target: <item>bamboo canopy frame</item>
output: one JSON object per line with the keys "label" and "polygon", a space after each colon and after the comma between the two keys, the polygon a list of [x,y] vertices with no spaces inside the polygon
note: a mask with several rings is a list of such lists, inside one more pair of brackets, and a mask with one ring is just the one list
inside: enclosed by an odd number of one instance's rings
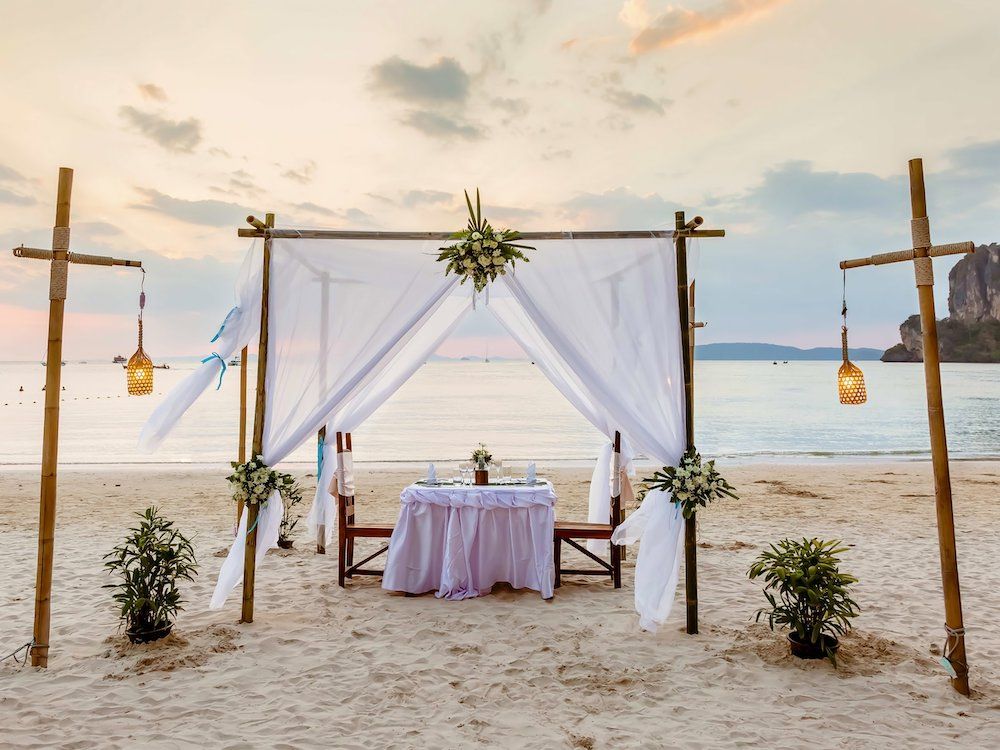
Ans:
{"label": "bamboo canopy frame", "polygon": [[920,309],[926,393],[934,480],[937,524],[945,608],[945,626],[947,637],[943,658],[952,670],[951,684],[956,691],[968,697],[970,692],[958,569],[953,507],[942,392],[938,341],[933,286],[934,282],[932,258],[946,255],[973,253],[975,248],[973,242],[933,245],[930,238],[922,160],[918,158],[909,160],[912,248],[840,262],[840,268],[845,269],[907,261],[913,261]]}
{"label": "bamboo canopy frame", "polygon": [[55,220],[51,250],[21,247],[12,249],[15,257],[50,261],[48,336],[46,356],[46,375],[40,489],[39,529],[33,631],[32,641],[29,647],[32,666],[47,668],[50,645],[51,599],[57,495],[58,443],[64,310],[67,296],[68,266],[74,264],[143,268],[140,261],[70,252],[70,215],[73,169],[63,167],[59,169]]}
{"label": "bamboo canopy frame", "polygon": [[[675,230],[630,230],[563,232],[520,232],[520,240],[563,240],[674,238],[677,251],[677,286],[685,394],[685,419],[687,448],[694,447],[693,394],[693,329],[704,324],[692,323],[694,292],[688,278],[686,241],[690,238],[721,238],[727,236],[724,229],[701,229],[704,220],[699,215],[687,222],[683,210],[675,213]],[[259,341],[252,455],[261,455],[265,414],[265,393],[267,362],[268,301],[269,297],[271,239],[409,240],[450,241],[454,232],[397,232],[274,228],[274,213],[267,213],[264,222],[251,215],[246,220],[250,227],[237,229],[238,238],[263,238],[262,302]],[[685,571],[687,614],[687,634],[698,633],[696,523],[693,517],[685,521]],[[245,548],[241,622],[253,622],[257,505],[247,507],[247,536]],[[246,422],[246,399],[241,397],[240,418],[241,434],[240,451],[244,450],[242,435]],[[317,541],[317,553],[324,554],[326,548]],[[244,347],[243,364],[245,369],[247,357]],[[318,439],[325,439],[325,428]]]}

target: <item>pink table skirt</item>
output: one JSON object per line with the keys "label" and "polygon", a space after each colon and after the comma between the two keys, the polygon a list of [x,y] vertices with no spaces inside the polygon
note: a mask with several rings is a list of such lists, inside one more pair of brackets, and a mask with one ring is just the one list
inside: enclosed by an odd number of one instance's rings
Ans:
{"label": "pink table skirt", "polygon": [[544,598],[552,598],[554,585],[553,544],[555,492],[547,481],[532,486],[512,485],[479,487],[410,485],[401,494],[402,509],[391,538],[382,588],[417,594],[435,590],[438,597],[449,599],[472,598],[488,592],[495,582],[506,582],[515,588],[538,590]]}

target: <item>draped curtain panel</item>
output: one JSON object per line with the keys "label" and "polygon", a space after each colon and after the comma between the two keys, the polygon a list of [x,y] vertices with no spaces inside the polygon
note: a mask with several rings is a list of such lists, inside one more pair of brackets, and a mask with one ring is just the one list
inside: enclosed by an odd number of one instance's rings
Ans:
{"label": "draped curtain panel", "polygon": [[[236,304],[225,317],[214,340],[205,340],[206,359],[195,372],[179,383],[155,409],[141,430],[139,440],[139,449],[146,452],[155,451],[187,411],[209,386],[220,378],[226,362],[259,335],[261,308],[262,280],[262,246],[255,240],[242,263],[236,286]],[[214,352],[219,356],[210,356]]]}

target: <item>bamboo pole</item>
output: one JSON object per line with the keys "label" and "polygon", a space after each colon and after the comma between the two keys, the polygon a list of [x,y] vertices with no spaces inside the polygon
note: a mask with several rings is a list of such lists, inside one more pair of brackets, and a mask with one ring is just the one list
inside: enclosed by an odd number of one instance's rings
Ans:
{"label": "bamboo pole", "polygon": [[[694,447],[693,394],[693,363],[691,343],[691,332],[689,312],[689,297],[686,237],[680,234],[676,239],[677,287],[685,396],[685,425],[687,450]],[[691,634],[698,634],[697,554],[696,515],[685,519],[685,581],[686,603],[686,633]],[[686,225],[684,211],[677,211],[675,215],[675,225],[678,231],[683,230]]]}
{"label": "bamboo pole", "polygon": [[[956,642],[947,656],[957,675],[951,681],[952,687],[963,695],[970,694],[960,589],[946,431],[945,427],[932,273],[922,273],[920,267],[921,257],[928,270],[931,263],[927,249],[914,246],[918,293],[923,341],[923,356],[934,481],[940,557],[945,604],[945,624],[955,635],[949,634],[948,643]],[[909,165],[912,218],[917,222],[926,222],[926,200],[922,160],[911,159]]]}
{"label": "bamboo pole", "polygon": [[[68,235],[73,175],[72,168],[59,168],[55,224],[54,224],[46,362],[46,389],[44,411],[42,459],[40,489],[39,530],[36,576],[33,642],[31,649],[32,666],[47,667],[49,646],[53,565],[57,485],[59,411],[60,407],[62,342],[66,285],[66,268],[68,261]],[[62,283],[57,280],[61,273]]]}
{"label": "bamboo pole", "polygon": [[[265,234],[263,246],[262,293],[260,328],[257,365],[254,424],[252,451],[253,456],[261,455],[263,451],[263,442],[265,413],[269,307],[270,264],[271,258],[271,237]],[[245,549],[241,622],[253,623],[255,565],[257,530],[256,525],[259,512],[258,504],[249,504],[247,510],[247,533]],[[274,214],[267,213],[265,224],[267,228],[274,227]]]}
{"label": "bamboo pole", "polygon": [[[409,240],[448,241],[453,239],[452,232],[423,232],[405,231],[401,232],[344,230],[303,229],[285,228],[265,232],[258,220],[251,216],[247,220],[254,228],[238,228],[238,237],[249,238],[269,237],[283,239],[381,240]],[[725,230],[702,230],[692,227],[683,227],[676,230],[637,230],[581,231],[576,232],[562,231],[525,232],[520,234],[520,239],[525,241],[570,239],[574,240],[671,238],[676,236],[695,237],[725,237]]]}
{"label": "bamboo pole", "polygon": [[[318,448],[320,459],[317,466],[317,484],[322,480],[322,459],[326,435],[326,426],[324,425],[318,432],[317,436]],[[326,554],[326,548],[325,544],[326,534],[326,524],[317,524],[316,549],[316,554]]]}

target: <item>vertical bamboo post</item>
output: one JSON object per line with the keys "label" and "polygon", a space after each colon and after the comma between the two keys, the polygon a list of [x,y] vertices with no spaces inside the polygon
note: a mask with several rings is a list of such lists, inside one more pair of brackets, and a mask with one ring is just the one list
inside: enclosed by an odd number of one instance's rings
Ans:
{"label": "vertical bamboo post", "polygon": [[[325,425],[318,430],[317,438],[319,457],[317,464],[317,483],[321,482],[322,474],[322,459],[326,436],[326,427]],[[326,524],[317,524],[316,554],[326,554],[325,542],[326,536]]]}
{"label": "vertical bamboo post", "polygon": [[[320,276],[320,338],[319,373],[320,389],[325,392],[328,378],[327,363],[329,343],[329,296],[331,279],[329,272],[323,272]],[[317,463],[317,484],[320,480],[323,451],[326,435],[326,425],[319,430],[317,437],[319,455]],[[325,554],[326,524],[317,524],[316,554]]]}
{"label": "vertical bamboo post", "polygon": [[57,493],[58,440],[61,379],[62,340],[68,266],[69,226],[73,171],[68,168],[59,168],[56,211],[52,245],[53,252],[50,275],[48,333],[46,356],[46,378],[40,487],[39,529],[35,595],[35,603],[31,660],[32,666],[47,667],[49,646],[55,524]]}
{"label": "vertical bamboo post", "polygon": [[[270,265],[271,259],[271,237],[266,233],[263,245],[262,292],[261,313],[257,368],[253,440],[252,444],[252,456],[262,455],[263,450],[264,423],[265,415],[269,306]],[[245,549],[241,622],[251,623],[253,619],[256,546],[257,533],[256,524],[259,511],[257,504],[249,504],[247,510],[247,533]],[[268,229],[274,228],[274,213],[266,213],[265,224]]]}
{"label": "vertical bamboo post", "polygon": [[[677,288],[685,396],[685,412],[686,446],[688,450],[694,447],[693,394],[693,368],[690,324],[686,237],[678,235],[676,242]],[[696,516],[685,519],[685,582],[686,604],[686,633],[691,634],[698,634],[697,554]],[[677,211],[675,215],[675,230],[680,231],[685,229],[686,224],[684,211]]]}
{"label": "vertical bamboo post", "polygon": [[[925,232],[923,242],[918,242],[918,233],[914,232],[915,267],[923,343],[923,356],[935,491],[937,524],[945,608],[946,626],[958,635],[949,634],[948,643],[956,643],[947,657],[958,675],[950,680],[954,689],[964,695],[970,693],[958,569],[951,485],[943,403],[931,260],[926,249],[930,245],[929,232]],[[909,171],[912,217],[915,224],[926,224],[927,216],[922,159],[911,159],[909,163]]]}
{"label": "vertical bamboo post", "polygon": [[[239,412],[239,439],[237,461],[242,464],[246,461],[247,396],[248,376],[247,372],[248,362],[248,347],[244,346],[240,355],[240,389]],[[236,528],[238,529],[244,506],[242,500],[237,502],[236,519]]]}

